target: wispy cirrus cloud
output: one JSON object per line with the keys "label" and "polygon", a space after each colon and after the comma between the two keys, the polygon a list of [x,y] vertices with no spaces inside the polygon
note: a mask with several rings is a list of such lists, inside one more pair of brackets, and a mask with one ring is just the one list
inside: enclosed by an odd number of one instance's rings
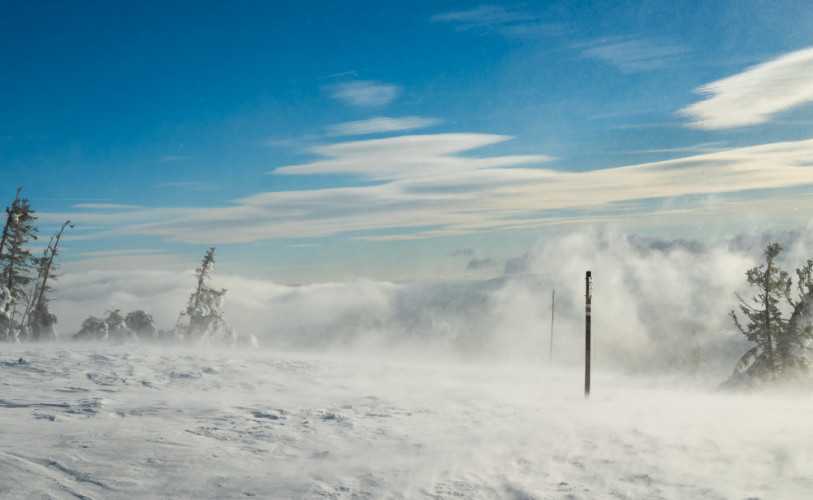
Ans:
{"label": "wispy cirrus cloud", "polygon": [[705,100],[693,104],[681,110],[680,114],[691,119],[689,126],[707,130],[725,129],[766,123],[776,114],[813,101],[813,47],[784,55],[771,61],[752,67],[741,73],[700,87],[697,92],[706,96]]}
{"label": "wispy cirrus cloud", "polygon": [[218,189],[214,185],[208,184],[202,182],[192,181],[181,181],[179,182],[165,182],[155,185],[155,187],[162,188],[175,188],[190,189],[200,191],[206,191]]}
{"label": "wispy cirrus cloud", "polygon": [[514,166],[520,164],[537,163],[549,161],[549,157],[537,155],[504,156],[484,158],[465,158],[455,154],[505,141],[511,138],[504,136],[481,134],[436,134],[432,135],[411,135],[380,139],[347,142],[316,147],[311,151],[328,159],[304,164],[280,167],[269,173],[306,175],[317,174],[355,174],[375,180],[388,180],[401,178],[430,177],[451,173],[486,168]]}
{"label": "wispy cirrus cloud", "polygon": [[446,23],[451,25],[458,31],[477,31],[487,33],[494,33],[504,36],[517,36],[554,35],[565,31],[565,26],[557,23],[546,23],[542,15],[528,10],[511,8],[499,5],[482,5],[474,9],[446,12],[434,15],[430,18],[430,22]]}
{"label": "wispy cirrus cloud", "polygon": [[95,257],[93,258],[104,257],[127,256],[133,255],[150,254],[160,253],[164,250],[152,249],[119,249],[115,250],[98,251],[88,252],[81,252],[74,255],[81,257]]}
{"label": "wispy cirrus cloud", "polygon": [[390,84],[384,84],[376,81],[364,80],[339,83],[328,87],[332,97],[350,106],[367,107],[380,107],[388,105],[396,99],[401,92],[400,87]]}
{"label": "wispy cirrus cloud", "polygon": [[409,116],[400,118],[378,117],[365,120],[354,121],[337,124],[328,127],[328,134],[332,136],[343,136],[398,132],[423,128],[439,124],[442,120],[434,118],[429,118],[413,116]]}
{"label": "wispy cirrus cloud", "polygon": [[164,155],[159,158],[161,162],[180,162],[189,161],[195,158],[192,156],[169,155]]}
{"label": "wispy cirrus cloud", "polygon": [[[470,151],[483,145],[505,141],[507,137],[476,134],[442,134],[342,143],[313,150],[327,159],[288,167],[282,173],[310,174],[331,172],[354,173],[380,181],[375,185],[262,193],[235,200],[230,206],[143,211],[140,221],[133,210],[120,214],[114,234],[159,236],[169,241],[210,244],[247,242],[283,238],[319,238],[340,235],[367,240],[395,240],[466,234],[503,229],[522,229],[554,224],[580,224],[674,215],[683,221],[708,209],[689,200],[773,189],[813,186],[813,140],[778,143],[706,153],[672,160],[582,172],[568,172],[538,167],[544,157],[472,157]],[[767,206],[756,196],[753,206]],[[725,210],[725,200],[715,210]],[[652,204],[655,199],[672,201]],[[376,172],[374,165],[386,167]],[[740,209],[739,218],[748,211]]]}
{"label": "wispy cirrus cloud", "polygon": [[99,210],[120,210],[137,209],[141,209],[145,207],[138,205],[113,204],[91,203],[82,203],[80,204],[75,204],[74,208],[82,209]]}
{"label": "wispy cirrus cloud", "polygon": [[583,56],[598,59],[617,67],[626,73],[632,73],[660,69],[674,62],[689,50],[685,47],[669,43],[659,42],[654,40],[633,38],[635,39],[612,39],[601,43],[584,51]]}

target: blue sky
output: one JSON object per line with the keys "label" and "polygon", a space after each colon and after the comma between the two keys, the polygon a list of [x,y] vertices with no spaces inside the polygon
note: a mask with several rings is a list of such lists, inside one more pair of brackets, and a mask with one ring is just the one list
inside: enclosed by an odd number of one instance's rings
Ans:
{"label": "blue sky", "polygon": [[501,274],[505,262],[543,240],[572,231],[609,227],[622,232],[709,240],[725,234],[806,226],[813,202],[813,10],[806,1],[667,1],[642,2],[582,1],[506,3],[448,2],[229,2],[0,2],[0,171],[9,204],[20,184],[38,214],[43,237],[69,217],[75,224],[62,257],[70,270],[190,267],[214,244],[226,270],[290,283],[356,278],[407,279],[483,277]]}

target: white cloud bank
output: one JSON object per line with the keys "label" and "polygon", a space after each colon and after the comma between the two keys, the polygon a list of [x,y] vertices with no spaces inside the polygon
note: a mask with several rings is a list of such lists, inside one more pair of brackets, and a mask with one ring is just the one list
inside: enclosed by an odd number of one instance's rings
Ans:
{"label": "white cloud bank", "polygon": [[[591,269],[594,278],[593,331],[597,339],[597,367],[630,370],[667,370],[702,361],[708,369],[724,377],[731,373],[737,358],[744,353],[742,335],[735,334],[728,312],[737,306],[736,292],[750,298],[744,272],[759,263],[766,243],[771,239],[787,246],[779,265],[791,271],[813,256],[812,232],[804,231],[732,239],[708,246],[694,241],[645,239],[598,231],[573,232],[547,240],[525,254],[501,263],[511,275],[487,281],[398,283],[366,280],[291,286],[214,271],[211,286],[227,288],[224,318],[242,334],[254,334],[263,346],[323,350],[376,348],[388,353],[417,352],[423,357],[436,356],[475,359],[547,360],[549,356],[550,306],[551,290],[556,290],[554,359],[572,366],[583,360],[584,272]],[[104,314],[105,309],[118,308],[125,312],[141,309],[152,314],[160,328],[171,329],[195,286],[192,264],[184,271],[67,271],[57,284],[58,298],[52,302],[63,335],[75,333],[86,316]],[[692,359],[699,349],[703,360]]]}
{"label": "white cloud bank", "polygon": [[682,109],[679,113],[692,119],[691,126],[707,130],[724,129],[766,123],[776,114],[813,101],[813,47],[788,54],[763,64],[755,66],[741,73],[700,87],[697,91],[709,98]]}

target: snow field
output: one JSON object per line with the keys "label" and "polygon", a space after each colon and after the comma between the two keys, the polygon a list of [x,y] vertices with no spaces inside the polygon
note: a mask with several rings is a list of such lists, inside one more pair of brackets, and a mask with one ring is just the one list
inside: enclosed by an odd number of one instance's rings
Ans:
{"label": "snow field", "polygon": [[813,409],[810,393],[754,394],[716,392],[689,386],[678,387],[668,379],[640,380],[594,372],[592,397],[584,401],[581,370],[554,370],[539,365],[449,364],[363,355],[327,356],[238,349],[207,350],[137,344],[99,345],[64,343],[45,345],[6,345],[0,354],[0,498],[404,498],[490,498],[533,499],[614,498],[806,498],[813,487],[813,430],[809,424]]}

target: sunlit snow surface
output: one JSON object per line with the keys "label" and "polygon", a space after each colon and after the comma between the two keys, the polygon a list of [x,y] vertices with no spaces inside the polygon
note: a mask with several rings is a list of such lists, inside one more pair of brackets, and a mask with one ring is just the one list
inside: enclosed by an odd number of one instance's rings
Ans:
{"label": "sunlit snow surface", "polygon": [[0,497],[5,498],[500,498],[517,499],[584,498],[806,498],[813,489],[813,399],[810,394],[729,393],[688,388],[663,381],[613,377],[595,371],[591,399],[583,399],[582,371],[552,370],[543,365],[441,364],[367,356],[328,357],[261,350],[207,349],[125,344],[97,346],[64,342],[50,345],[4,345],[0,351]]}

